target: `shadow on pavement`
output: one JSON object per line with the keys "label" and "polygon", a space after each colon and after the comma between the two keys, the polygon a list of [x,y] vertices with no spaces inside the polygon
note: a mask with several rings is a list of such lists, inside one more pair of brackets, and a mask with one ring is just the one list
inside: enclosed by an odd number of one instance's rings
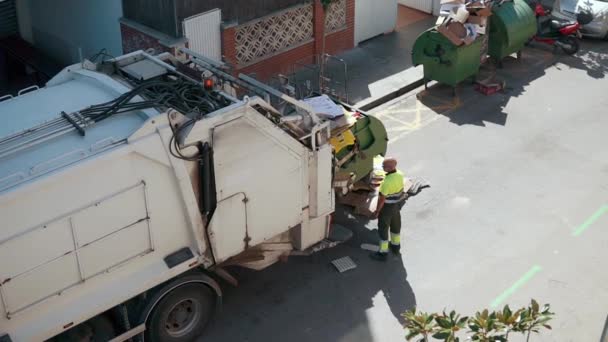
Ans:
{"label": "shadow on pavement", "polygon": [[[491,95],[485,95],[475,90],[472,81],[464,81],[456,88],[456,96],[454,96],[452,88],[441,84],[435,84],[418,96],[419,101],[439,114],[448,117],[452,123],[459,125],[467,125],[486,126],[486,122],[503,126],[507,125],[508,115],[504,110],[510,99],[524,94],[528,85],[535,80],[545,75],[545,69],[554,63],[555,57],[552,53],[542,50],[531,48],[525,48],[521,60],[511,57],[504,58],[501,69],[489,61],[483,65],[477,77],[478,80],[482,80],[495,78],[496,82],[504,81],[506,86],[504,90]],[[447,98],[451,98],[453,105],[442,108],[439,104]],[[434,110],[438,108],[443,110]]]}
{"label": "shadow on pavement", "polygon": [[486,121],[503,126],[507,124],[508,114],[504,110],[511,98],[518,97],[525,93],[528,85],[532,82],[544,76],[546,69],[553,66],[558,70],[565,68],[572,68],[586,71],[588,75],[594,78],[604,78],[608,72],[608,45],[604,42],[593,40],[587,40],[582,43],[581,51],[575,56],[567,56],[560,51],[554,52],[552,48],[547,45],[534,44],[524,49],[522,61],[510,56],[503,61],[503,68],[498,68],[491,63],[486,63],[481,69],[477,79],[484,79],[496,75],[497,80],[505,80],[507,89],[498,93],[487,96],[475,91],[471,82],[467,81],[460,84],[454,97],[452,88],[441,84],[435,84],[419,94],[418,98],[420,102],[438,114],[448,117],[452,123],[459,125],[470,125],[485,126]]}
{"label": "shadow on pavement", "polygon": [[[386,263],[378,263],[368,258],[368,252],[360,248],[360,243],[376,243],[378,239],[376,232],[365,227],[366,222],[339,210],[334,221],[355,231],[354,237],[345,244],[307,257],[291,257],[288,262],[276,264],[265,270],[258,272],[235,268],[230,270],[241,282],[237,289],[223,283],[224,295],[223,310],[200,340],[209,341],[373,341],[375,335],[374,322],[369,320],[370,308],[376,317],[379,311],[384,326],[389,318],[402,321],[400,314],[416,305],[416,298],[407,280],[407,274],[400,257],[393,257]],[[330,261],[348,255],[357,264],[357,268],[341,274],[334,269]],[[386,317],[382,315],[387,313],[385,305],[389,306],[391,314]]]}
{"label": "shadow on pavement", "polygon": [[[589,76],[596,79],[601,79],[605,77],[608,72],[608,43],[605,41],[592,39],[588,39],[583,41],[580,52],[574,56],[566,56],[560,59],[560,63],[566,65],[567,67],[586,71]],[[557,65],[556,67],[561,70],[561,66]]]}

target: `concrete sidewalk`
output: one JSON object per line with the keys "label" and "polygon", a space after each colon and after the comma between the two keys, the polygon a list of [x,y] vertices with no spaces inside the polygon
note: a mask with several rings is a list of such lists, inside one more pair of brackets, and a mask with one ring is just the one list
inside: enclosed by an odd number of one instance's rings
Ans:
{"label": "concrete sidewalk", "polygon": [[[341,61],[331,58],[326,65],[325,76],[330,80],[325,85],[335,91],[334,95],[347,99],[349,103],[363,108],[367,105],[392,94],[396,94],[406,86],[422,81],[423,75],[421,66],[417,67],[412,66],[411,53],[413,44],[419,35],[426,30],[434,26],[437,18],[423,14],[423,18],[417,18],[411,23],[400,21],[394,32],[376,37],[361,43],[355,48],[337,56]],[[314,66],[304,66],[291,77],[300,90],[305,88],[304,83],[309,79],[314,91],[318,91],[318,69]],[[345,73],[344,63],[348,67]]]}
{"label": "concrete sidewalk", "polygon": [[401,28],[393,33],[375,38],[362,43],[356,48],[341,55],[342,59],[346,61],[349,67],[349,101],[359,107],[371,102],[375,99],[383,97],[423,78],[422,66],[416,67],[412,65],[411,53],[414,42],[421,33],[435,25],[436,18],[431,17]]}

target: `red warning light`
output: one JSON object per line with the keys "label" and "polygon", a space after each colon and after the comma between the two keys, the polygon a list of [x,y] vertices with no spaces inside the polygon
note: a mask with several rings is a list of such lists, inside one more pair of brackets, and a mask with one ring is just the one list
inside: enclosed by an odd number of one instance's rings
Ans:
{"label": "red warning light", "polygon": [[209,79],[205,79],[203,85],[204,83],[204,88],[209,91],[212,90],[213,90],[214,85],[214,81],[212,79],[208,78]]}

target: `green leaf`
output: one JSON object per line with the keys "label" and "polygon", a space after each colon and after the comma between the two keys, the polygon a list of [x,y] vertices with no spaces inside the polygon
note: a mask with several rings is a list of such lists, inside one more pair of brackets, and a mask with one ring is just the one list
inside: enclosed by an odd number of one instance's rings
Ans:
{"label": "green leaf", "polygon": [[448,338],[451,334],[450,332],[440,331],[442,332],[438,332],[431,336],[434,338],[437,339],[444,339]]}
{"label": "green leaf", "polygon": [[449,320],[443,317],[437,317],[436,320],[437,324],[442,328],[450,328],[451,326]]}
{"label": "green leaf", "polygon": [[518,309],[511,317],[508,321],[508,323],[512,324],[519,320],[522,312],[525,310],[523,309]]}
{"label": "green leaf", "polygon": [[537,301],[533,299],[531,301],[531,306],[533,310],[533,312],[539,312],[539,305]]}
{"label": "green leaf", "polygon": [[421,334],[417,333],[419,332],[413,331],[410,330],[406,336],[406,340],[410,341],[411,340],[417,336]]}
{"label": "green leaf", "polygon": [[509,306],[507,305],[505,305],[503,309],[503,315],[506,317],[511,317],[512,313],[512,312]]}
{"label": "green leaf", "polygon": [[549,325],[545,324],[542,326],[549,330],[552,330],[552,327]]}

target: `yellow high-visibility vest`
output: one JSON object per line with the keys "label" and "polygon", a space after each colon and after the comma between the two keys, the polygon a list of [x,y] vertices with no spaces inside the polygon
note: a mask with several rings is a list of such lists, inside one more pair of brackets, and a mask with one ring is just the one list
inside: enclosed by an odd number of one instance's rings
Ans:
{"label": "yellow high-visibility vest", "polygon": [[404,174],[400,170],[396,170],[398,171],[386,175],[384,180],[380,187],[379,191],[382,195],[386,197],[386,203],[395,203],[402,200],[404,187]]}

